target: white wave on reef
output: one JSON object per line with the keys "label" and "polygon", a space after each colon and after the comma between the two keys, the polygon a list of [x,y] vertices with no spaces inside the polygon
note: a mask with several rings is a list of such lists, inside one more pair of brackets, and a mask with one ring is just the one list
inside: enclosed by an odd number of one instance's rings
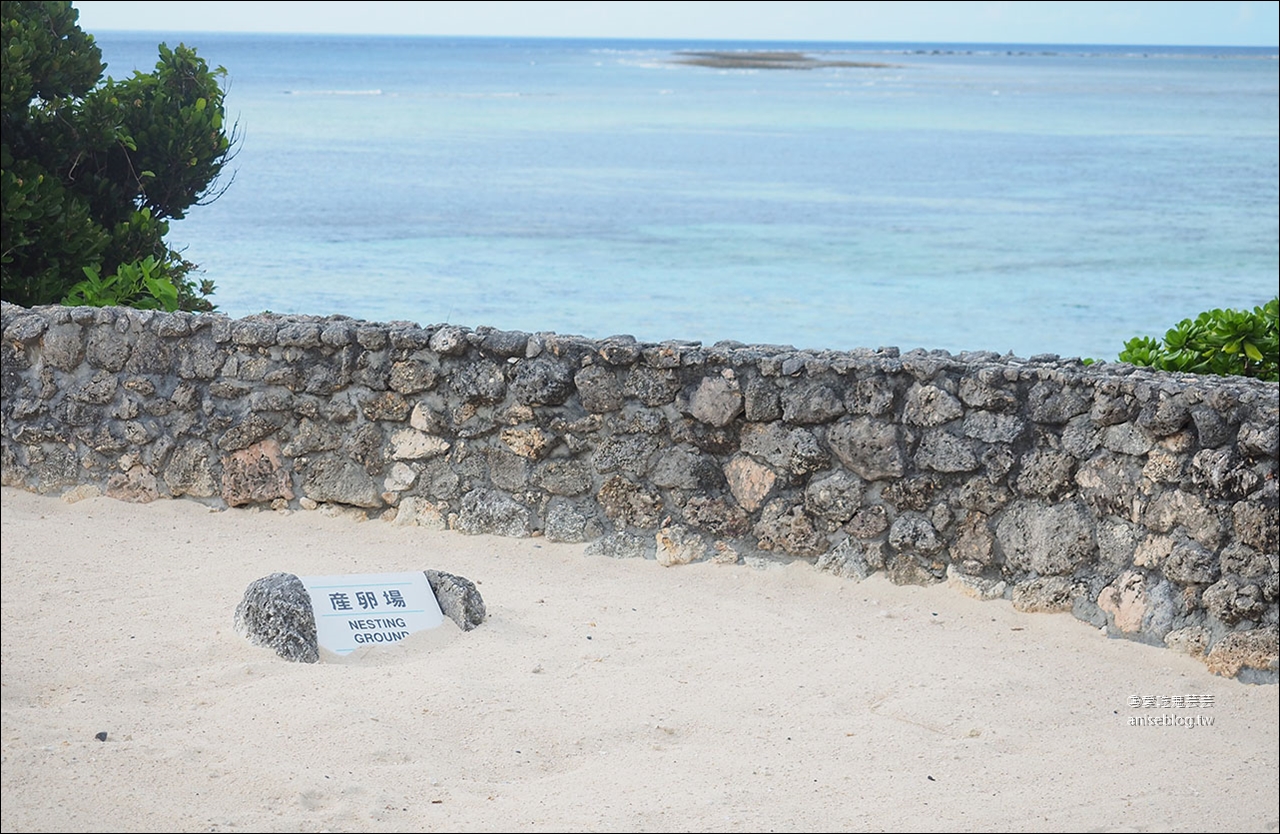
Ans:
{"label": "white wave on reef", "polygon": [[362,90],[336,90],[285,90],[284,93],[288,95],[322,95],[345,96],[378,96],[383,95],[382,89]]}
{"label": "white wave on reef", "polygon": [[470,99],[485,99],[518,98],[528,94],[517,92],[434,92],[430,95],[439,98]]}

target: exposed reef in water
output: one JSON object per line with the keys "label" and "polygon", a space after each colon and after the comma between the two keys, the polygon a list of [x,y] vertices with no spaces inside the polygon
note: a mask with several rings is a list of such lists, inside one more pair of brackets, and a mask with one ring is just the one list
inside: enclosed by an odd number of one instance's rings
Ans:
{"label": "exposed reef in water", "polygon": [[775,69],[804,70],[840,67],[863,68],[886,68],[894,65],[876,62],[818,59],[801,52],[779,51],[683,51],[676,53],[675,63],[722,69]]}

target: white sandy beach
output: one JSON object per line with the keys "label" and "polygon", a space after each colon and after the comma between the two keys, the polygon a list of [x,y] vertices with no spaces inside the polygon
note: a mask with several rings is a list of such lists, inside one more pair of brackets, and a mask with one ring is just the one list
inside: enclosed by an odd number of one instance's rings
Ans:
{"label": "white sandy beach", "polygon": [[[583,546],[463,535],[303,512],[212,511],[188,500],[132,505],[101,497],[72,503],[5,487],[3,495],[3,831],[334,831],[795,830],[1278,831],[1278,689],[1214,677],[1197,661],[1168,650],[1108,638],[1068,615],[1019,614],[1006,601],[978,602],[946,587],[895,587],[878,576],[859,584],[798,565],[764,568],[706,563],[679,567],[587,556]],[[234,633],[233,612],[249,582],[277,570],[306,575],[424,570],[445,570],[479,582],[489,619],[469,634],[448,623],[391,649],[314,665],[288,663]],[[1132,707],[1134,696],[1200,696],[1200,707]],[[1161,716],[1201,726],[1130,726],[1130,718]]]}

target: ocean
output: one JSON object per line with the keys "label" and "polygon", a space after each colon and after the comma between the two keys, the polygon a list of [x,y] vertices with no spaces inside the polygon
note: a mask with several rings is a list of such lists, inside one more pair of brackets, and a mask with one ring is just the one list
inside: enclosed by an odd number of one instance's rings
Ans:
{"label": "ocean", "polygon": [[[158,42],[192,45],[211,65],[226,67],[226,107],[239,139],[222,196],[173,223],[169,239],[215,283],[217,308],[233,317],[269,311],[587,335],[776,344],[823,349],[888,346],[1114,359],[1127,338],[1161,334],[1178,321],[1214,307],[1253,308],[1278,294],[1280,66],[1275,49],[1236,48],[646,41],[95,32],[113,77],[152,70]],[[690,52],[742,53],[766,50],[796,51],[826,63],[801,70],[683,64]]]}

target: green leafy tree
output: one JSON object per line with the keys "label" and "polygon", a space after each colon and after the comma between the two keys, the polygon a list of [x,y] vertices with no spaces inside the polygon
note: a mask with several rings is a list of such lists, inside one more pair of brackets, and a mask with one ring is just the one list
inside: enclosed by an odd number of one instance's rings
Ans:
{"label": "green leafy tree", "polygon": [[1207,374],[1248,376],[1270,381],[1280,380],[1280,297],[1250,311],[1216,309],[1202,313],[1194,319],[1185,319],[1166,333],[1162,341],[1147,336],[1128,340],[1119,356],[1120,361],[1163,370]]}
{"label": "green leafy tree", "polygon": [[195,267],[164,242],[169,220],[220,195],[214,184],[232,154],[233,140],[224,129],[223,68],[211,69],[191,48],[159,46],[159,59],[152,74],[137,72],[124,81],[102,80],[104,65],[93,37],[78,28],[78,13],[69,2],[23,2],[4,0],[0,5],[0,121],[0,207],[4,213],[0,240],[0,298],[26,306],[55,303],[121,303],[170,309],[211,310],[212,283],[188,277]]}

